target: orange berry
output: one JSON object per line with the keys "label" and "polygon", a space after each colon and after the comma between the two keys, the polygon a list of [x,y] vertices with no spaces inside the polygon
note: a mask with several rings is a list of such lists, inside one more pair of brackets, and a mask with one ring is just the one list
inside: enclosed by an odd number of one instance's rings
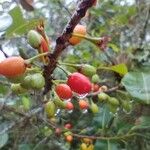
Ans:
{"label": "orange berry", "polygon": [[71,135],[67,135],[66,138],[67,143],[68,142],[72,142],[73,138],[73,136]]}
{"label": "orange berry", "polygon": [[79,105],[80,109],[88,109],[89,105],[87,101],[83,100],[79,100]]}
{"label": "orange berry", "polygon": [[[77,25],[76,26],[73,31],[73,33],[78,34],[85,36],[87,32],[86,31],[86,26],[80,25],[79,24]],[[69,39],[70,44],[75,45],[81,42],[82,38],[77,37],[73,36]]]}
{"label": "orange berry", "polygon": [[42,50],[42,52],[48,52],[49,51],[49,47],[48,44],[44,38],[42,38],[41,42],[41,46],[40,46]]}
{"label": "orange berry", "polygon": [[0,62],[0,74],[5,76],[12,77],[20,75],[22,75],[26,70],[25,60],[22,58],[18,56],[11,56],[13,57],[6,58],[4,61]]}

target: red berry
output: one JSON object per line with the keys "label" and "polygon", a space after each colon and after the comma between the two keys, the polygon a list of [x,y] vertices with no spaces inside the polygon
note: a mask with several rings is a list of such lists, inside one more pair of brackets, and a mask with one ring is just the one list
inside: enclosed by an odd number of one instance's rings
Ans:
{"label": "red berry", "polygon": [[67,125],[66,123],[64,127],[67,129],[71,129],[72,127],[73,126],[69,123],[67,123]]}
{"label": "red berry", "polygon": [[66,109],[69,110],[73,110],[74,109],[74,105],[70,102],[67,102],[66,105]]}
{"label": "red berry", "polygon": [[79,100],[79,105],[80,109],[88,109],[89,105],[87,101],[83,100]]}
{"label": "red berry", "polygon": [[76,72],[74,73],[72,73],[68,78],[67,84],[70,86],[71,90],[79,94],[85,94],[90,92],[92,87],[91,83],[87,77],[80,73]]}
{"label": "red berry", "polygon": [[72,92],[70,87],[66,84],[60,84],[56,86],[55,90],[58,96],[62,99],[70,99],[72,96]]}

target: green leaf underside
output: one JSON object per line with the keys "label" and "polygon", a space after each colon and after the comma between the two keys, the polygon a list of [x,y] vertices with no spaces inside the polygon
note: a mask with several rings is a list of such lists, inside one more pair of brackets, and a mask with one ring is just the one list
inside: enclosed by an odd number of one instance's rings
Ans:
{"label": "green leaf underside", "polygon": [[130,94],[132,97],[137,98],[137,100],[146,104],[150,104],[150,74],[141,72],[128,72],[130,73],[126,74],[122,80],[122,84],[124,85],[126,89]]}

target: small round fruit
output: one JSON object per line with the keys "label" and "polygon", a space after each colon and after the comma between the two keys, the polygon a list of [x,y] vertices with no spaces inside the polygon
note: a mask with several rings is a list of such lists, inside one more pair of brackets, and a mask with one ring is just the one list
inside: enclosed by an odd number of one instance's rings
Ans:
{"label": "small round fruit", "polygon": [[101,89],[101,91],[106,92],[108,89],[109,88],[105,85],[104,85],[100,87]]}
{"label": "small round fruit", "polygon": [[69,141],[69,143],[73,141],[73,136],[71,135],[67,135],[65,138],[68,143]]}
{"label": "small round fruit", "polygon": [[104,101],[108,100],[109,96],[105,93],[101,92],[102,93],[98,94],[98,100],[100,101]]}
{"label": "small round fruit", "polygon": [[57,107],[64,109],[66,108],[66,103],[60,99],[58,98],[60,97],[58,97],[54,99],[54,102]]}
{"label": "small round fruit", "polygon": [[54,103],[55,102],[50,101],[46,103],[45,106],[45,111],[47,115],[49,118],[54,117],[56,111],[56,107]]}
{"label": "small round fruit", "polygon": [[130,112],[132,108],[132,104],[128,101],[122,101],[122,105],[123,109],[127,112]]}
{"label": "small round fruit", "polygon": [[79,100],[79,105],[80,109],[88,109],[89,107],[89,103],[87,101],[83,100]]}
{"label": "small round fruit", "polygon": [[92,77],[92,82],[95,83],[99,83],[100,82],[100,78],[99,78],[98,74],[94,74]]}
{"label": "small round fruit", "polygon": [[11,87],[12,92],[16,94],[21,94],[27,92],[27,90],[23,88],[20,84],[12,84]]}
{"label": "small round fruit", "polygon": [[72,96],[72,91],[70,87],[66,84],[60,84],[56,86],[55,90],[58,96],[62,99],[70,99]]}
{"label": "small round fruit", "polygon": [[118,108],[116,105],[112,105],[108,103],[108,105],[110,112],[112,112],[114,115],[117,111],[117,107]]}
{"label": "small round fruit", "polygon": [[81,68],[80,72],[85,75],[89,77],[92,77],[96,72],[96,68],[95,67],[88,64],[83,64],[81,67]]}
{"label": "small round fruit", "polygon": [[27,75],[21,83],[21,86],[26,89],[31,89],[32,88],[31,83],[32,79],[32,75]]}
{"label": "small round fruit", "polygon": [[55,130],[55,134],[58,136],[60,136],[62,132],[63,131],[59,128],[56,128]]}
{"label": "small round fruit", "polygon": [[80,149],[83,150],[87,150],[87,145],[84,143],[83,142],[80,146]]}
{"label": "small round fruit", "polygon": [[118,106],[119,105],[119,101],[114,97],[109,97],[108,100],[109,103],[113,105]]}
{"label": "small round fruit", "polygon": [[11,56],[13,57],[9,57],[4,60],[1,62],[0,63],[0,74],[5,76],[8,77],[13,77],[21,75],[25,73],[26,69],[25,60],[22,58],[18,56]]}
{"label": "small round fruit", "polygon": [[28,41],[31,46],[31,47],[35,48],[39,48],[41,44],[42,37],[38,32],[34,30],[30,30],[28,33],[27,37]]}
{"label": "small round fruit", "polygon": [[71,127],[73,126],[69,123],[66,123],[64,127],[64,128],[69,129],[73,128]]}
{"label": "small round fruit", "polygon": [[45,39],[42,37],[41,42],[40,48],[41,48],[43,52],[48,52],[49,50],[49,46]]}
{"label": "small round fruit", "polygon": [[76,72],[75,73],[71,73],[73,74],[69,75],[67,82],[67,83],[73,92],[74,91],[75,93],[82,94],[86,94],[90,92],[92,87],[92,85],[90,81],[87,77],[80,73]]}
{"label": "small round fruit", "polygon": [[[86,26],[80,25],[79,24],[77,25],[76,26],[73,31],[74,34],[79,34],[85,36],[87,32],[86,31]],[[81,42],[82,40],[83,39],[78,37],[72,36],[69,40],[70,44],[75,45]]]}
{"label": "small round fruit", "polygon": [[66,102],[66,109],[69,110],[73,110],[74,109],[74,105],[70,102]]}
{"label": "small round fruit", "polygon": [[40,89],[44,87],[45,83],[45,80],[42,74],[40,73],[36,73],[32,75],[31,84],[32,88],[36,89]]}
{"label": "small round fruit", "polygon": [[95,92],[99,91],[100,87],[98,84],[92,84],[92,91]]}
{"label": "small round fruit", "polygon": [[93,102],[92,101],[90,108],[93,113],[98,113],[99,112],[99,108],[98,108],[97,104],[96,104]]}

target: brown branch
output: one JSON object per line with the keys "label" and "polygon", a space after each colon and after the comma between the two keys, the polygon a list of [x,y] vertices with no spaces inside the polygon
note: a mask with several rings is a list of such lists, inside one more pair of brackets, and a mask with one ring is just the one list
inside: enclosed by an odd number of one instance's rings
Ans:
{"label": "brown branch", "polygon": [[145,20],[143,27],[143,29],[140,35],[141,41],[140,39],[139,47],[142,47],[144,42],[145,37],[147,28],[148,26],[150,15],[150,5],[147,9],[147,12]]}
{"label": "brown branch", "polygon": [[56,67],[57,62],[58,58],[64,50],[68,45],[68,41],[71,36],[72,32],[75,27],[85,15],[87,10],[94,4],[95,0],[82,0],[79,4],[76,10],[72,16],[70,20],[67,24],[62,34],[58,37],[56,41],[56,45],[53,53],[49,55],[49,58],[50,60],[48,65],[44,67],[44,75],[46,83],[45,88],[43,94],[44,94],[48,93],[51,88],[52,84],[52,76],[51,76],[53,72]]}

